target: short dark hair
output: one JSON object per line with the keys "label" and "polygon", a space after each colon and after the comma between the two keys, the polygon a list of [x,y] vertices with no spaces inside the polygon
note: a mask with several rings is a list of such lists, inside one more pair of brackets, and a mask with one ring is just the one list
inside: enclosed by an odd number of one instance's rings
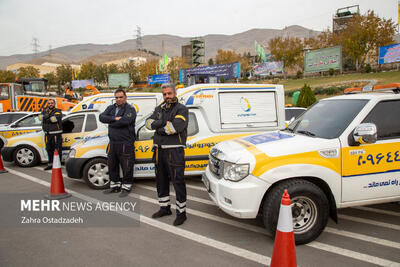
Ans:
{"label": "short dark hair", "polygon": [[126,93],[124,89],[118,88],[120,89],[116,89],[114,92],[114,95],[120,92],[121,92],[125,95],[123,96],[126,96]]}
{"label": "short dark hair", "polygon": [[163,85],[162,83],[161,89],[170,88],[175,92],[176,92],[175,85],[172,83],[164,83]]}

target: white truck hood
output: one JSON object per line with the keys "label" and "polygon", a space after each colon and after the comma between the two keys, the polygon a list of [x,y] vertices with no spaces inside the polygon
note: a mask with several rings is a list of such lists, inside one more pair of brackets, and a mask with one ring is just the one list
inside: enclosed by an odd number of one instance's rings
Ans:
{"label": "white truck hood", "polygon": [[270,132],[252,135],[223,142],[216,145],[215,148],[219,150],[218,157],[220,159],[235,163],[250,163],[253,167],[255,163],[255,155],[262,153],[269,157],[276,157],[314,151],[321,151],[334,149],[338,149],[337,144],[337,140],[332,140],[319,138],[279,131]]}

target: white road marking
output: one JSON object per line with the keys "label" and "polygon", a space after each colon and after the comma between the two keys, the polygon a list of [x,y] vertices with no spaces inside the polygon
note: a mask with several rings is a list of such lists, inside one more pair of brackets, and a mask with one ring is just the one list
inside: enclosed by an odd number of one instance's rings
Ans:
{"label": "white road marking", "polygon": [[[234,220],[229,219],[214,215],[206,213],[196,210],[188,208],[186,208],[186,212],[193,215],[214,221],[222,223],[229,225],[246,230],[252,231],[258,233],[269,235],[267,231],[264,228],[239,222]],[[134,197],[147,202],[158,205],[158,201],[155,199],[145,196],[133,193],[130,193],[130,196]],[[176,205],[172,205],[173,208],[176,208]]]}
{"label": "white road marking", "polygon": [[203,187],[191,185],[186,183],[186,187],[198,190],[207,192],[207,190],[203,185]]}
{"label": "white road marking", "polygon": [[341,248],[318,242],[314,241],[310,243],[309,242],[308,246],[321,250],[327,251],[331,253],[334,253],[349,257],[355,259],[366,262],[382,266],[391,267],[399,267],[400,263],[380,258],[365,254],[356,252],[354,251]]}
{"label": "white road marking", "polygon": [[[201,244],[209,246],[218,249],[227,253],[235,255],[261,264],[269,265],[272,258],[238,247],[191,232],[187,230],[164,223],[142,215],[140,215],[139,219],[141,223],[144,223],[159,229],[184,238],[192,240]],[[29,175],[13,170],[9,170],[10,173],[31,181],[45,186],[50,188],[50,183]],[[68,189],[67,191],[75,197],[79,198],[83,200],[96,203],[103,201],[82,194],[72,190]],[[137,214],[133,212],[117,212],[123,215],[131,218],[137,220]]]}
{"label": "white road marking", "polygon": [[[395,262],[377,257],[325,244],[315,241],[312,242],[305,245],[307,246],[322,250],[341,255],[361,261],[384,266],[399,267],[400,263]],[[240,228],[263,234],[267,234],[266,230],[263,228],[239,222],[191,209],[187,209],[187,213],[200,217],[234,226]],[[400,248],[400,244],[396,242],[372,237],[364,235],[327,227],[325,229],[327,232],[381,245],[396,248],[396,249]],[[237,254],[229,248],[225,251],[226,245],[236,248],[238,248],[216,240],[210,240],[221,243],[220,245],[208,244],[209,238],[200,235],[192,232],[188,232],[195,237],[190,239],[222,250],[233,254]],[[145,222],[150,225],[154,224],[155,221],[161,225],[158,226],[153,226],[181,236],[186,237],[186,234],[176,233],[177,228],[141,215],[139,220],[147,219],[151,221]],[[345,215],[340,215],[340,218],[364,223],[371,224],[393,229],[394,225],[372,221],[373,220],[363,219]],[[248,259],[245,255],[251,255],[251,257],[257,259],[266,258],[266,261],[262,262],[256,260],[252,260],[264,264],[269,264],[271,258],[243,249],[239,248],[238,249],[243,250],[243,257]],[[40,179],[12,170],[11,173],[46,186],[50,188],[50,183],[44,181]],[[138,198],[149,203],[158,204],[157,200],[148,197],[133,193],[131,193],[132,197]],[[101,201],[68,189],[69,192],[82,199],[93,202],[92,199],[96,202]],[[147,186],[139,185],[142,187],[155,191],[157,189]],[[120,214],[136,219],[137,214],[135,218],[133,212],[131,216],[124,213]],[[199,241],[198,236],[205,239],[205,241]],[[165,226],[172,227],[172,229],[165,229]],[[252,254],[247,254],[248,251]],[[222,248],[219,247],[222,244]]]}
{"label": "white road marking", "polygon": [[[215,206],[215,203],[213,201],[200,198],[187,195],[187,199],[190,200],[198,202],[209,205]],[[151,186],[143,185],[142,185],[137,184],[133,186],[136,187],[141,188],[156,192],[157,190],[156,188]],[[170,192],[170,195],[176,196],[174,192]]]}
{"label": "white road marking", "polygon": [[367,207],[360,206],[358,207],[351,207],[351,209],[356,209],[371,212],[381,214],[393,216],[398,217],[400,217],[400,212],[390,211],[375,208]]}
{"label": "white road marking", "polygon": [[329,227],[327,227],[323,230],[326,232],[351,238],[360,240],[385,246],[390,247],[397,249],[400,249],[400,243],[387,240],[379,238],[377,238],[365,235],[347,231],[337,229]]}
{"label": "white road marking", "polygon": [[400,225],[397,225],[381,222],[368,219],[355,217],[347,215],[339,214],[339,219],[343,219],[357,222],[371,225],[378,226],[391,229],[400,231]]}

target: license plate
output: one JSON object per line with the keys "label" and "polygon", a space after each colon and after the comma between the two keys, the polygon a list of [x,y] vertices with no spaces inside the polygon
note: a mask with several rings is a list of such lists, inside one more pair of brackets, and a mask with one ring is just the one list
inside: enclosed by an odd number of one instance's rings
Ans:
{"label": "license plate", "polygon": [[205,176],[207,175],[202,174],[202,180],[208,192],[210,191],[210,183],[207,177]]}

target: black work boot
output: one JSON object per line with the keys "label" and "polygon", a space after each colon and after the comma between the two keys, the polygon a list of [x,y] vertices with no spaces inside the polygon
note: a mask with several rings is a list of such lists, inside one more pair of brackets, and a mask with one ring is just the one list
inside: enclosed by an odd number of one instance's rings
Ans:
{"label": "black work boot", "polygon": [[122,189],[120,194],[119,197],[121,198],[125,197],[129,195],[130,191],[126,190],[127,189]]}
{"label": "black work boot", "polygon": [[151,218],[159,218],[165,216],[171,215],[172,213],[170,209],[171,208],[162,208],[151,216],[153,217]]}
{"label": "black work boot", "polygon": [[52,165],[47,165],[43,170],[47,171],[45,170],[51,170],[52,169]]}
{"label": "black work boot", "polygon": [[187,218],[186,216],[186,212],[182,212],[184,213],[177,214],[177,216],[173,223],[174,226],[178,226],[183,224],[185,222]]}
{"label": "black work boot", "polygon": [[105,191],[102,192],[105,194],[117,193],[121,191],[121,188],[117,187],[113,188],[106,189]]}

